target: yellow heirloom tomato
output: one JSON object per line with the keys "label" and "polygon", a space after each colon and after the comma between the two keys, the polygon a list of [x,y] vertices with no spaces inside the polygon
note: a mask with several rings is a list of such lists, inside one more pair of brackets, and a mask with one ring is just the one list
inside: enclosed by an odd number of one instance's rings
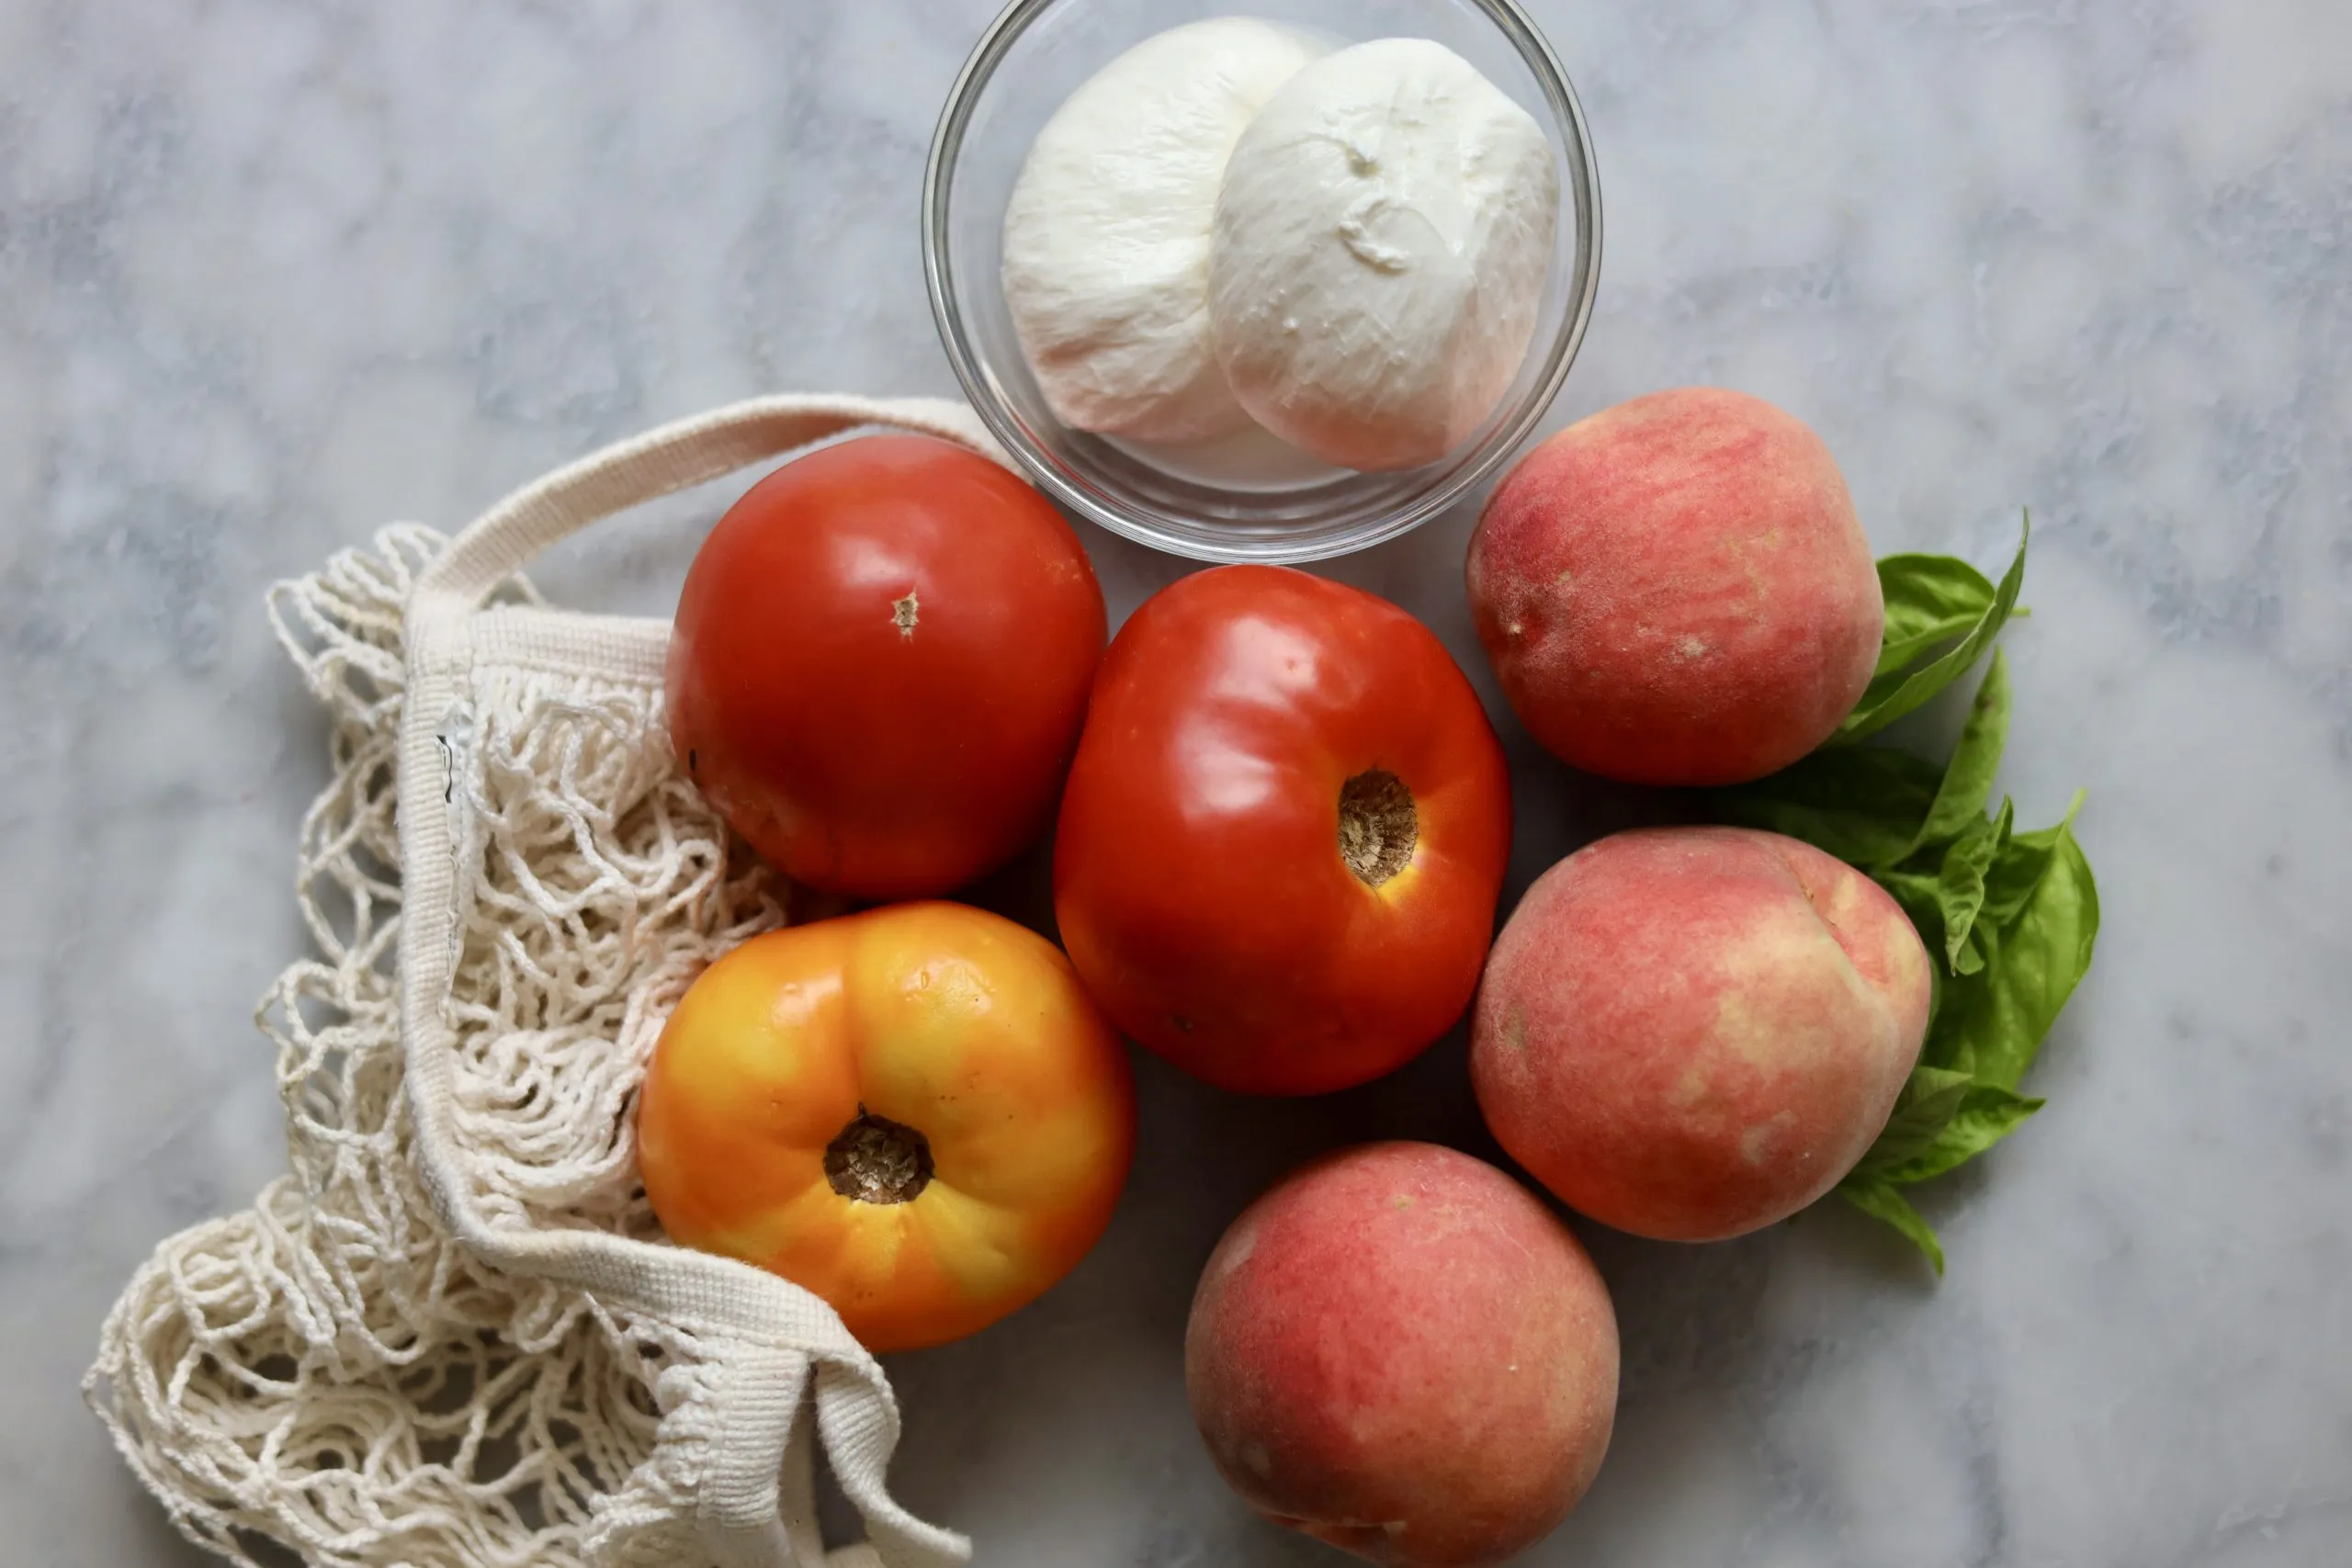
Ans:
{"label": "yellow heirloom tomato", "polygon": [[694,983],[669,1021],[650,1062],[638,1115],[641,1174],[654,1211],[675,1241],[763,1266],[826,1299],[865,1346],[878,1352],[937,1345],[975,1332],[1037,1297],[1080,1261],[1107,1224],[1129,1168],[1136,1125],[1131,1076],[1120,1039],[1051,942],[1001,917],[948,902],[899,905],[763,934],[725,955]]}

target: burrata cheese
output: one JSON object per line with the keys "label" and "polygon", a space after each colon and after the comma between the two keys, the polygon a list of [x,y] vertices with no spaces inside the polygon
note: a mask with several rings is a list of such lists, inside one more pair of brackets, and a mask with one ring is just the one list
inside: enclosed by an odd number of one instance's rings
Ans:
{"label": "burrata cheese", "polygon": [[1020,346],[1056,416],[1075,428],[1155,443],[1192,443],[1246,431],[1251,421],[1227,386],[1213,347],[1208,306],[1211,228],[1228,155],[1262,105],[1326,48],[1306,34],[1256,18],[1223,17],[1177,27],[1129,49],[1079,87],[1046,123],[1016,179],[1002,223],[1001,284]]}
{"label": "burrata cheese", "polygon": [[1208,265],[1209,318],[1215,351],[1231,393],[1250,416],[1282,438],[1327,461],[1357,469],[1398,469],[1436,460],[1459,445],[1491,413],[1516,376],[1532,337],[1552,265],[1560,186],[1551,148],[1537,121],[1457,54],[1427,39],[1384,39],[1341,50],[1306,65],[1272,94],[1232,147],[1215,207]]}

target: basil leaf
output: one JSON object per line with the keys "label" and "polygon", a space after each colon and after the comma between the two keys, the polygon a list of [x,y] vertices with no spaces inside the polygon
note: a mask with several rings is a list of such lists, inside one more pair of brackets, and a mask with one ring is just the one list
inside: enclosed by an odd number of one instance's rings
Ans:
{"label": "basil leaf", "polygon": [[1933,764],[1905,751],[1883,747],[1821,749],[1774,774],[1734,789],[1716,792],[1713,801],[1717,815],[1741,825],[1767,829],[1802,840],[1849,863],[1866,866],[1897,862],[1910,852],[1935,801],[1942,776]]}
{"label": "basil leaf", "polygon": [[2096,882],[2078,844],[2063,825],[2047,867],[2014,917],[2001,927],[1997,951],[1981,974],[1953,977],[1946,986],[1933,1040],[1936,1065],[1971,1072],[1981,1083],[2013,1089],[2092,960],[2099,918]]}
{"label": "basil leaf", "polygon": [[1954,648],[1907,674],[1894,669],[1872,677],[1856,708],[1842,722],[1835,739],[1849,741],[1870,734],[1918,709],[1969,670],[2008,619],[2022,584],[2030,532],[2029,515],[2018,550],[1995,591],[1992,602]]}
{"label": "basil leaf", "polygon": [[1888,1224],[1917,1246],[1928,1258],[1939,1278],[1944,1272],[1945,1259],[1935,1232],[1894,1187],[1883,1180],[1863,1180],[1840,1184],[1837,1191],[1856,1208]]}
{"label": "basil leaf", "polygon": [[1930,1146],[1957,1112],[1973,1081],[1968,1074],[1929,1066],[1916,1067],[1900,1092],[1884,1127],[1849,1175],[1866,1179],[1878,1177],[1917,1157]]}
{"label": "basil leaf", "polygon": [[2072,824],[2085,801],[2084,792],[2077,790],[2063,820],[2050,828],[2014,834],[1996,857],[1986,873],[1984,903],[1980,918],[2003,927],[2014,920],[2049,868],[2060,840],[2070,835]]}
{"label": "basil leaf", "polygon": [[2006,744],[2012,703],[2005,651],[1996,646],[1973,702],[1962,736],[1945,770],[1934,801],[1914,843],[1916,848],[1956,839],[1983,817]]}
{"label": "basil leaf", "polygon": [[[2043,1105],[2016,1089],[2092,959],[2100,916],[2095,878],[2071,828],[2084,798],[2078,792],[2063,820],[2047,829],[2018,832],[2011,801],[1986,816],[2010,726],[2010,670],[1995,639],[2018,609],[2031,528],[2027,516],[2017,553],[1997,584],[1952,558],[1902,555],[1878,563],[1887,620],[1879,662],[1861,700],[1826,746],[1777,775],[1710,796],[1724,818],[1794,835],[1866,870],[1903,909],[1940,964],[1931,963],[1928,1021],[1919,1059],[1879,1136],[1838,1187],[1848,1201],[1912,1239],[1941,1275],[1945,1261],[1936,1235],[1899,1190],[1943,1174],[1986,1151]],[[1991,656],[1950,761],[1941,768],[1897,750],[1850,744],[1917,710],[1964,675],[1990,649]]]}
{"label": "basil leaf", "polygon": [[[1969,973],[1959,964],[1984,897],[1986,872],[2009,836],[2013,818],[2012,804],[2005,798],[2000,813],[1994,818],[1979,818],[1948,850],[1939,874],[1937,895],[1947,962],[1955,973]],[[1982,953],[1975,967],[1982,968]]]}
{"label": "basil leaf", "polygon": [[1966,1089],[1954,1111],[1932,1138],[1904,1160],[1870,1173],[1879,1179],[1896,1185],[1908,1185],[1943,1174],[1990,1148],[2042,1107],[2044,1100],[2020,1096],[2008,1089],[1975,1083]]}
{"label": "basil leaf", "polygon": [[1905,668],[1939,642],[1966,634],[1994,601],[1995,588],[1990,580],[1967,562],[1952,557],[1908,554],[1885,557],[1876,564],[1886,614],[1882,650],[1874,673],[1884,674]]}

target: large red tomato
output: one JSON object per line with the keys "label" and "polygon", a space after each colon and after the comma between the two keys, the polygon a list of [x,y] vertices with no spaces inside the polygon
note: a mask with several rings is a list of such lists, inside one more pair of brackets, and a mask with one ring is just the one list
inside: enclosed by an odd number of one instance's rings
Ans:
{"label": "large red tomato", "polygon": [[1400,608],[1363,592],[1288,569],[1230,566],[1183,578],[1140,606],[1114,640],[1102,668],[1059,817],[1054,871],[1057,918],[1071,961],[1106,1010],[1136,1041],[1208,1082],[1248,1092],[1301,1094],[1347,1088],[1394,1069],[1435,1041],[1468,1006],[1488,946],[1510,838],[1510,784],[1500,746],[1473,689],[1433,634]]}
{"label": "large red tomato", "polygon": [[998,464],[941,440],[905,434],[852,439],[791,461],[752,489],[718,521],[694,561],[683,591],[666,672],[670,726],[676,752],[706,795],[767,861],[798,881],[874,900],[937,895],[1001,864],[1045,828],[1080,728],[1107,628],[1103,599],[1082,548],[1067,522],[1035,491]]}

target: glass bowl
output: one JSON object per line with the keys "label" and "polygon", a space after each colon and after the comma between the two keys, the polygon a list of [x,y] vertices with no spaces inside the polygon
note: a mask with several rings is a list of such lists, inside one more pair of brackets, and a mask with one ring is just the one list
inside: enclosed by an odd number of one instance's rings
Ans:
{"label": "glass bowl", "polygon": [[[1487,479],[1539,422],[1564,381],[1590,319],[1601,246],[1599,177],[1581,107],[1556,57],[1516,0],[1014,0],[985,32],[953,85],[934,136],[924,177],[922,244],[927,285],[939,332],[955,373],[979,417],[1041,488],[1069,508],[1111,530],[1170,552],[1211,561],[1295,562],[1340,555],[1399,535],[1428,520]],[[1552,145],[1564,199],[1553,261],[1531,345],[1513,382],[1487,421],[1444,459],[1415,469],[1374,473],[1329,468],[1260,435],[1260,469],[1239,479],[1246,458],[1189,468],[1058,422],[1024,363],[1000,283],[1001,221],[1012,188],[1037,131],[1071,92],[1119,53],[1157,32],[1195,18],[1244,14],[1297,27],[1348,43],[1393,35],[1428,37],[1454,51],[1535,118]]]}

